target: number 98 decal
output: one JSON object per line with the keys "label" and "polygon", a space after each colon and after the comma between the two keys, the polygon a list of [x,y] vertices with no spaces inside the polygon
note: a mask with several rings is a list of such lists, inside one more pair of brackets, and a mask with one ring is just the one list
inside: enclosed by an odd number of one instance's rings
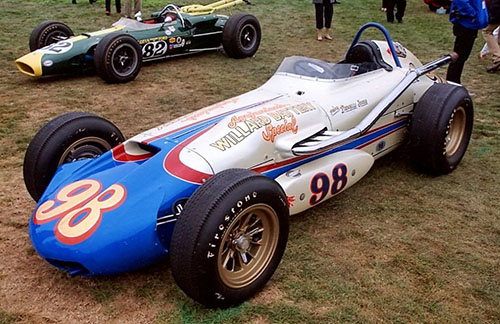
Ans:
{"label": "number 98 decal", "polygon": [[166,41],[160,40],[161,41],[156,41],[150,42],[144,45],[142,49],[142,53],[144,58],[151,58],[165,55],[167,51],[168,46]]}
{"label": "number 98 decal", "polygon": [[70,245],[80,243],[87,239],[96,231],[100,224],[104,213],[112,210],[120,206],[124,201],[126,197],[126,188],[119,184],[114,184],[102,191],[102,184],[98,181],[90,179],[85,179],[70,184],[61,189],[56,195],[55,199],[46,201],[38,207],[34,214],[33,219],[34,224],[39,225],[58,219],[54,229],[55,237],[62,243]]}
{"label": "number 98 decal", "polygon": [[326,173],[322,172],[315,174],[311,180],[310,188],[312,195],[309,201],[309,205],[314,205],[322,201],[329,194],[334,195],[338,193],[343,190],[346,186],[348,181],[347,174],[347,167],[344,163],[339,163],[333,168],[332,173],[331,179]]}

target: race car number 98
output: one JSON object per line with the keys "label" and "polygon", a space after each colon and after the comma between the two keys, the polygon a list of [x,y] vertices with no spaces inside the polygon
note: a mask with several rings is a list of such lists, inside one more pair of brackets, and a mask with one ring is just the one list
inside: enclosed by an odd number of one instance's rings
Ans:
{"label": "race car number 98", "polygon": [[90,179],[85,179],[70,184],[61,189],[56,195],[55,199],[46,201],[38,207],[33,216],[33,221],[37,226],[57,219],[54,230],[55,236],[61,243],[72,245],[82,242],[91,236],[99,226],[104,213],[112,210],[120,206],[124,201],[126,197],[126,188],[119,184],[114,184],[102,191],[102,184],[98,181]]}
{"label": "race car number 98", "polygon": [[162,40],[158,41],[150,42],[143,46],[142,51],[143,56],[144,58],[148,58],[160,56],[164,55],[166,52],[168,47],[166,42]]}

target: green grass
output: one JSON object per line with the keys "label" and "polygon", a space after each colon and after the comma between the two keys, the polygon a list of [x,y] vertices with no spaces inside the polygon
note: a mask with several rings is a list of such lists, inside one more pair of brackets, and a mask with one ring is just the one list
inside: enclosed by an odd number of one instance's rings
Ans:
{"label": "green grass", "polygon": [[[75,110],[97,113],[115,122],[127,137],[205,106],[251,90],[268,80],[285,56],[302,55],[335,62],[341,60],[358,28],[369,20],[385,24],[385,17],[380,11],[381,0],[345,0],[335,8],[332,42],[316,42],[313,7],[309,0],[253,0],[254,5],[235,8],[224,13],[247,11],[257,16],[262,24],[263,41],[255,58],[234,61],[221,53],[209,53],[145,65],[136,81],[122,85],[107,85],[98,76],[70,76],[33,80],[18,72],[12,61],[28,52],[28,39],[33,27],[45,20],[59,20],[68,24],[76,34],[109,26],[118,16],[104,16],[103,0],[91,6],[84,0],[73,6],[69,0],[1,0],[0,5],[0,129],[1,206],[0,223],[0,323],[21,323],[86,322],[157,323],[500,323],[500,196],[498,192],[500,176],[500,128],[499,75],[484,72],[489,62],[479,61],[476,56],[483,43],[480,34],[462,77],[465,86],[474,94],[475,115],[473,136],[466,156],[457,170],[447,176],[433,177],[419,174],[412,169],[407,147],[376,162],[369,174],[358,184],[339,196],[291,219],[290,239],[282,263],[266,288],[254,298],[235,308],[224,310],[205,309],[188,298],[178,289],[165,262],[139,271],[105,278],[69,278],[40,259],[31,247],[26,228],[34,205],[22,185],[22,165],[25,148],[38,128],[56,115]],[[390,35],[409,49],[424,63],[452,51],[454,38],[446,15],[433,14],[420,0],[409,0],[404,24],[387,25]],[[144,0],[144,16],[165,5],[164,1]],[[381,33],[368,32],[365,37],[381,39]],[[445,67],[436,73],[444,77]],[[189,0],[182,3],[209,2]]]}

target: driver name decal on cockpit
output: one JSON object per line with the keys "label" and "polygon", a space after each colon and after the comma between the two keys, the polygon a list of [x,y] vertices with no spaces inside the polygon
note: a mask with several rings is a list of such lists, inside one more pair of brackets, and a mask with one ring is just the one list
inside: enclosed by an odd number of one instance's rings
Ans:
{"label": "driver name decal on cockpit", "polygon": [[368,105],[368,100],[366,99],[360,99],[353,103],[346,105],[335,106],[330,109],[330,114],[333,116],[340,112],[345,113],[353,111],[359,108],[360,108],[364,107]]}

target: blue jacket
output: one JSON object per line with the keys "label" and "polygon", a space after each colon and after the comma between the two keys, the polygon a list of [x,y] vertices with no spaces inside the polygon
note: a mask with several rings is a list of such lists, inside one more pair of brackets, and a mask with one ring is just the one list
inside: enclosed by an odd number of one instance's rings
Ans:
{"label": "blue jacket", "polygon": [[467,28],[477,30],[485,28],[488,24],[488,14],[486,6],[485,0],[453,0],[451,5],[450,14],[450,21],[454,24],[459,24]]}

